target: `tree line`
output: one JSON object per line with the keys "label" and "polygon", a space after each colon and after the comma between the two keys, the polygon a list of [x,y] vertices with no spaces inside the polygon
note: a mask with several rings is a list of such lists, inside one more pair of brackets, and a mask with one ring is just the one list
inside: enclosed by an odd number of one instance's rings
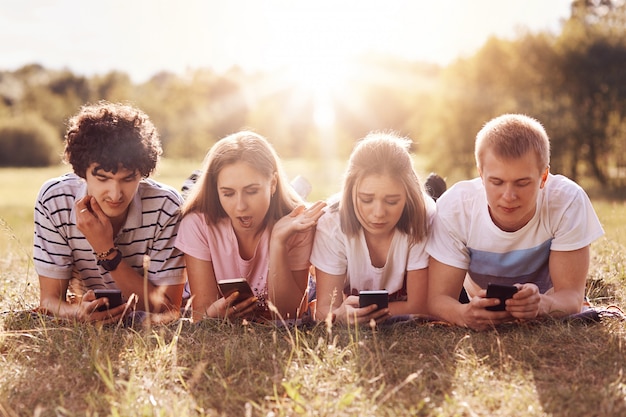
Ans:
{"label": "tree line", "polygon": [[210,69],[196,69],[180,75],[161,71],[143,83],[134,83],[127,74],[119,71],[88,77],[75,74],[68,70],[49,70],[38,64],[30,64],[16,70],[0,72],[0,166],[38,166],[58,163],[66,119],[84,103],[105,100],[131,102],[148,113],[159,129],[166,157],[200,160],[215,141],[228,134],[244,128],[252,129],[269,138],[282,158],[300,157],[322,159],[332,156],[346,158],[357,140],[374,130],[394,131],[412,139],[428,170],[434,170],[454,181],[474,176],[473,143],[475,133],[492,117],[507,112],[523,113],[535,117],[545,125],[552,142],[552,172],[562,173],[592,189],[623,196],[626,188],[626,6],[624,0],[574,0],[572,4],[570,17],[564,21],[560,33],[519,33],[516,39],[508,40],[492,37],[472,56],[461,58],[444,67],[422,62],[411,62],[387,56],[366,56],[354,63],[355,71],[331,88],[312,79],[310,85],[294,84],[283,72],[249,73],[235,67],[224,73],[217,73]]}

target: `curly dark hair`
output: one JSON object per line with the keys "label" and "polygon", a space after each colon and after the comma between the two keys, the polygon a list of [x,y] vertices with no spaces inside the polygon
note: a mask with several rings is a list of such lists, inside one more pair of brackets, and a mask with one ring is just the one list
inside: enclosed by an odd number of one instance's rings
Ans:
{"label": "curly dark hair", "polygon": [[93,163],[97,163],[101,169],[107,172],[116,173],[121,166],[132,171],[137,170],[144,177],[148,177],[154,170],[162,150],[158,133],[155,127],[146,114],[142,111],[130,105],[101,101],[96,104],[89,104],[82,107],[78,113],[69,120],[65,139],[64,160],[72,165],[74,172],[79,176],[85,179],[87,168]]}

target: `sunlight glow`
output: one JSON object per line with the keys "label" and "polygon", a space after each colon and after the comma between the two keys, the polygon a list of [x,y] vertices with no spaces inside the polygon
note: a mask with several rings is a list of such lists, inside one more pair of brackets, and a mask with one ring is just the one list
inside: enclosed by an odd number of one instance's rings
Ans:
{"label": "sunlight glow", "polygon": [[313,119],[317,126],[321,128],[328,128],[334,124],[335,120],[335,115],[332,97],[347,79],[347,63],[325,62],[313,56],[309,56],[310,59],[302,59],[290,66],[287,70],[285,75],[287,83],[293,85],[303,94],[312,98],[314,107],[313,112]]}
{"label": "sunlight glow", "polygon": [[[332,99],[333,95],[347,79],[349,62],[363,51],[354,46],[358,44],[355,33],[346,29],[346,22],[350,22],[351,17],[358,8],[358,4],[353,1],[340,2],[325,0],[304,4],[300,2],[285,1],[270,14],[263,16],[267,20],[269,33],[266,41],[271,48],[266,49],[263,58],[266,69],[281,68],[285,71],[285,82],[295,87],[304,96],[313,99],[313,120],[319,128],[326,129],[333,125],[335,120],[334,108]],[[364,9],[360,14],[367,13]]]}

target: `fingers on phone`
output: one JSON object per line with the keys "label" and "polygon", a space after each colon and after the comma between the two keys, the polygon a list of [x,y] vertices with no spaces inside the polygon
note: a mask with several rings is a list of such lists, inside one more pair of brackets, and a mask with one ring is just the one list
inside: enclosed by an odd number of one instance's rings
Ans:
{"label": "fingers on phone", "polygon": [[377,320],[380,319],[384,319],[388,318],[391,314],[388,308],[384,308],[377,311],[375,313]]}
{"label": "fingers on phone", "polygon": [[378,306],[376,304],[372,304],[362,308],[364,314],[360,315],[359,321],[364,323],[368,323],[372,319],[379,322],[386,320],[390,315],[389,308],[378,309]]}
{"label": "fingers on phone", "polygon": [[232,305],[237,299],[239,296],[239,291],[235,291],[228,295],[225,299],[228,304],[228,305]]}

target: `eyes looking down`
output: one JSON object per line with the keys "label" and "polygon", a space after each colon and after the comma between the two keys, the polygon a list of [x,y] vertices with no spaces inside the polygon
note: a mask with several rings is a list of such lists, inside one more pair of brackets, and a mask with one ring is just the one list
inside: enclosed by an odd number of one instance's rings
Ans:
{"label": "eyes looking down", "polygon": [[220,202],[224,210],[231,220],[235,229],[257,231],[262,225],[270,205],[271,199],[276,190],[277,184],[277,178],[275,174],[268,178],[245,162],[237,162],[226,166],[220,171],[217,177],[217,189]]}
{"label": "eyes looking down", "polygon": [[124,215],[134,196],[142,178],[138,170],[130,170],[121,166],[118,169],[115,173],[103,170],[100,165],[96,163],[92,163],[86,171],[86,179],[88,194],[94,197],[101,208],[108,217],[114,219]]}
{"label": "eyes looking down", "polygon": [[491,152],[485,152],[482,168],[478,170],[484,185],[490,214],[494,223],[501,229],[505,231],[515,231],[520,229],[528,223],[535,214],[539,190],[542,188],[547,178],[547,169],[542,170],[537,167],[537,158],[531,151],[521,158],[509,159],[499,158]]}
{"label": "eyes looking down", "polygon": [[406,191],[402,183],[386,174],[372,174],[364,177],[356,185],[353,194],[356,216],[365,232],[374,235],[383,235],[391,233],[400,219],[402,215],[406,202]]}

